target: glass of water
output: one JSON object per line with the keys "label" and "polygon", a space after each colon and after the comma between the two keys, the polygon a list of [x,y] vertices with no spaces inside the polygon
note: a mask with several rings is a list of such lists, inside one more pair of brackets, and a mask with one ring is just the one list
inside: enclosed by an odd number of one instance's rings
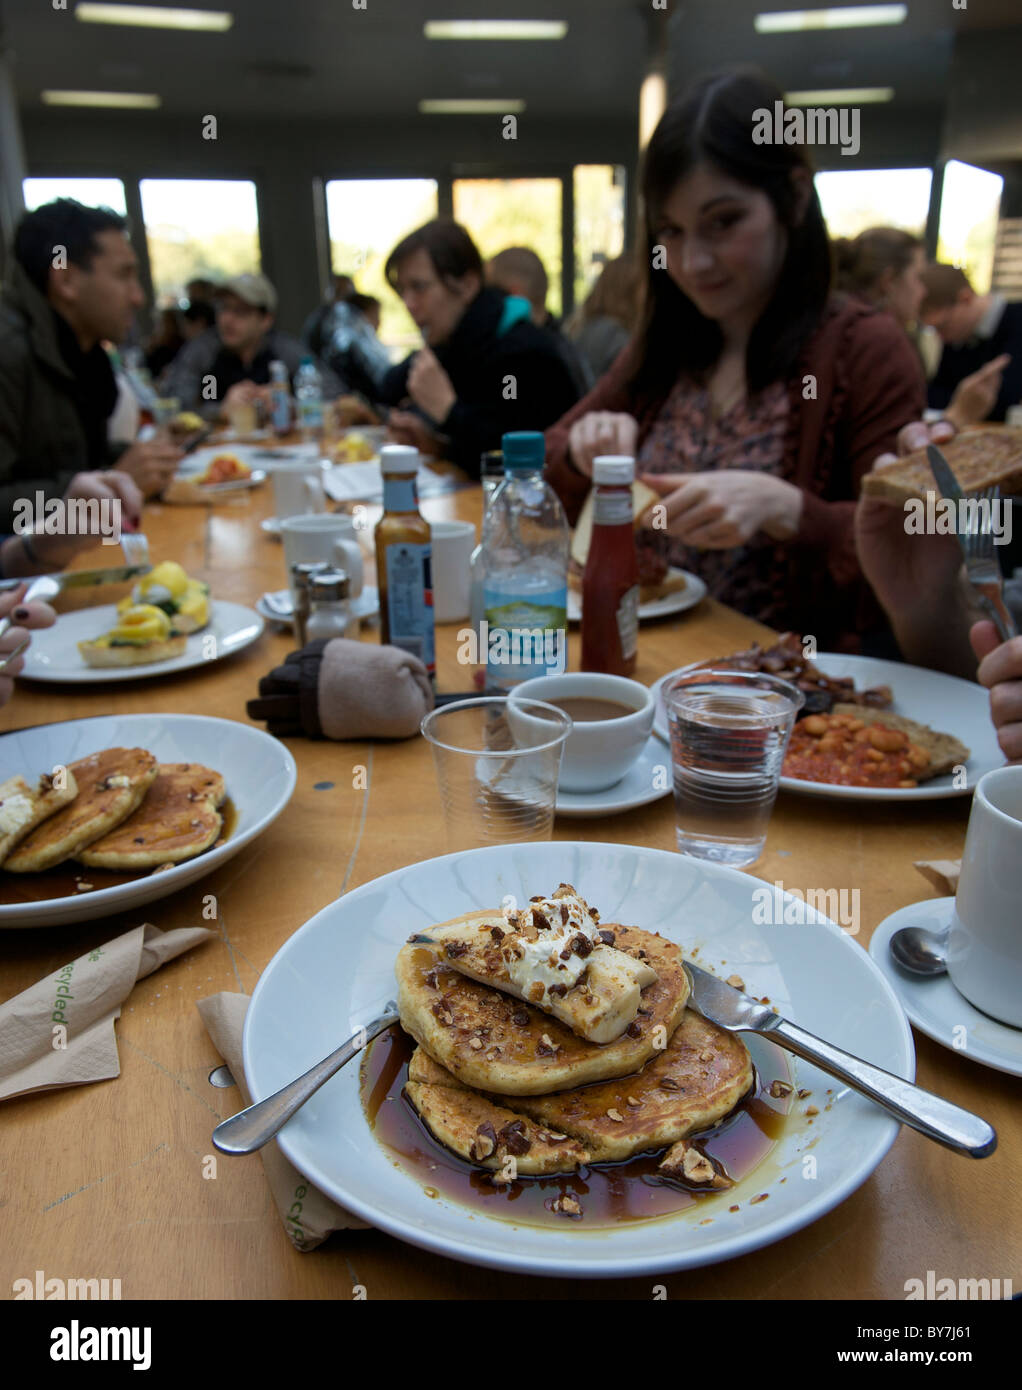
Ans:
{"label": "glass of water", "polygon": [[480,479],[483,490],[483,513],[484,517],[493,496],[505,477],[503,455],[503,450],[492,450],[481,453],[480,462]]}
{"label": "glass of water", "polygon": [[572,727],[572,718],[554,706],[538,700],[519,700],[510,706],[507,697],[466,699],[434,710],[423,719],[420,729],[432,748],[449,846],[452,851],[519,841],[550,840],[563,745]]}
{"label": "glass of water", "polygon": [[704,668],[691,671],[672,684],[665,697],[670,727],[678,849],[684,853],[734,867],[748,866],[761,856],[767,825],[776,797],[782,764],[795,719],[804,702],[803,693],[789,683],[765,674]]}

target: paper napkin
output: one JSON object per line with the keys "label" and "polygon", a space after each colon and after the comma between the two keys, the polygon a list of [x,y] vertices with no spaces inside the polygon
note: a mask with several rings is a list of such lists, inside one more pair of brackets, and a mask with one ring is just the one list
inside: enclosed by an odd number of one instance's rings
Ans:
{"label": "paper napkin", "polygon": [[65,1086],[86,1084],[119,1076],[120,1069],[114,1024],[134,984],[176,956],[202,942],[216,938],[216,932],[200,927],[181,928],[165,932],[149,924],[144,924],[66,964],[35,985],[0,1006],[0,1099]]}
{"label": "paper napkin", "polygon": [[[276,1140],[272,1140],[258,1151],[276,1204],[288,1235],[297,1250],[305,1252],[316,1248],[334,1231],[349,1229],[369,1229],[366,1223],[338,1206],[305,1178],[282,1153]],[[246,1108],[252,1103],[242,1064],[242,1039],[244,1020],[251,997],[242,994],[223,992],[197,1001],[197,1006],[214,1046],[226,1062],[238,1086],[243,1105],[238,1109]],[[242,1158],[231,1158],[228,1162],[242,1162]]]}

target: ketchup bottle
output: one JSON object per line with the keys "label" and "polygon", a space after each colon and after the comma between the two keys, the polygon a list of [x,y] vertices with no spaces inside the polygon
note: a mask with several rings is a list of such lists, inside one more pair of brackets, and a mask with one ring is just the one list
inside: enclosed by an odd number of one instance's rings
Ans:
{"label": "ketchup bottle", "polygon": [[634,672],[637,658],[639,573],[634,531],[632,489],[635,471],[634,458],[620,456],[598,456],[593,462],[593,477],[595,489],[592,536],[583,578],[581,670],[628,676]]}

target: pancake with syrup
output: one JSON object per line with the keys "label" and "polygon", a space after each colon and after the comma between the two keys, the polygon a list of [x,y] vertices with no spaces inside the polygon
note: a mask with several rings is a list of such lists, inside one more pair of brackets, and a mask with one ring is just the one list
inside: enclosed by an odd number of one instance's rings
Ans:
{"label": "pancake with syrup", "polygon": [[123,871],[135,871],[188,861],[212,846],[220,834],[223,819],[218,810],[226,798],[225,779],[217,772],[195,763],[159,764],[157,776],[138,809],[113,830],[77,854],[78,861],[90,867]]}
{"label": "pancake with syrup", "polygon": [[[639,1153],[665,1148],[711,1127],[734,1109],[754,1084],[754,1068],[741,1040],[687,1009],[665,1050],[660,1051],[635,1075],[542,1096],[485,1096],[465,1086],[437,1063],[419,1046],[410,1061],[406,1096],[437,1139],[467,1159],[496,1168],[507,1153],[515,1154],[520,1174],[570,1171],[581,1163],[621,1161]],[[479,1156],[491,1136],[478,1128],[488,1123],[496,1135],[495,1151]],[[519,1119],[521,1134],[506,1127]],[[562,1163],[558,1169],[545,1166],[552,1160]]]}
{"label": "pancake with syrup", "polygon": [[[638,1014],[626,1032],[612,1042],[601,1044],[586,1041],[557,1019],[533,1005],[462,975],[446,960],[440,947],[413,940],[402,947],[395,964],[401,1025],[439,1065],[466,1086],[505,1097],[542,1095],[638,1072],[668,1041],[681,1021],[690,990],[679,947],[659,936],[633,927],[603,923],[602,928],[612,934],[615,948],[649,964],[658,978],[642,989]],[[500,911],[489,915],[499,921]]]}
{"label": "pancake with syrup", "polygon": [[35,828],[5,860],[3,868],[12,872],[29,873],[48,869],[70,857],[120,824],[138,807],[157,776],[157,759],[144,749],[113,748],[98,752],[67,765],[78,789],[75,799]]}

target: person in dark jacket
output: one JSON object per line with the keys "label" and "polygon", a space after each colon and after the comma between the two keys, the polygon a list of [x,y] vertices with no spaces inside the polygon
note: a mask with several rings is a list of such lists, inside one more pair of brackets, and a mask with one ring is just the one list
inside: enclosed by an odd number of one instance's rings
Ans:
{"label": "person in dark jacket", "polygon": [[108,209],[88,208],[70,199],[61,199],[25,214],[16,231],[7,279],[0,302],[0,532],[10,532],[15,500],[26,495],[61,498],[75,473],[115,468],[130,475],[146,496],[160,492],[175,470],[181,452],[161,440],[133,444],[121,452],[107,440],[107,423],[117,401],[117,384],[103,341],[121,342],[128,336],[136,310],[144,303],[135,254],[125,234],[126,220]]}
{"label": "person in dark jacket", "polygon": [[996,383],[996,398],[986,418],[995,422],[1004,422],[1009,407],[1022,402],[1022,302],[1007,302],[1000,294],[977,295],[964,272],[955,266],[935,262],[921,272],[926,292],[920,311],[920,318],[938,332],[944,344],[940,363],[928,389],[928,403],[932,408],[947,408],[959,384],[999,359],[1004,373]]}
{"label": "person in dark jacket", "polygon": [[413,232],[394,249],[387,261],[385,273],[423,334],[425,346],[389,372],[381,385],[382,402],[402,408],[392,410],[388,421],[392,438],[453,461],[472,477],[479,477],[481,453],[498,447],[505,431],[546,429],[580,397],[552,336],[531,322],[529,301],[484,286],[481,256],[466,230],[455,222],[436,220]]}
{"label": "person in dark jacket", "polygon": [[545,307],[549,290],[549,278],[539,255],[529,247],[508,247],[492,258],[486,266],[486,281],[491,286],[503,290],[510,295],[520,295],[530,302],[532,321],[552,334],[580,396],[592,389],[596,379],[589,366],[580,356],[575,346],[563,332],[561,322]]}

